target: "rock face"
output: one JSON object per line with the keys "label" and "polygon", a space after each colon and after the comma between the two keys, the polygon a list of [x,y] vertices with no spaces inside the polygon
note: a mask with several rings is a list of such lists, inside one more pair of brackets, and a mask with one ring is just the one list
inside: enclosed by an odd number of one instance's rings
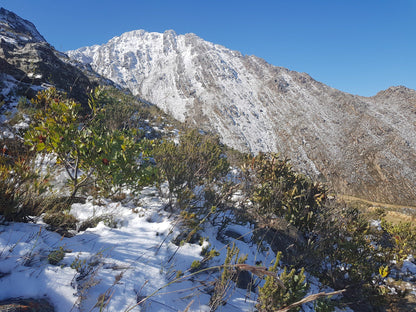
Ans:
{"label": "rock face", "polygon": [[[78,100],[85,105],[87,100],[86,90],[93,88],[96,84],[91,82],[83,72],[70,64],[66,55],[57,51],[45,41],[32,23],[3,8],[0,8],[0,72],[2,81],[16,82],[15,88],[27,89],[29,98],[35,92],[33,88],[28,88],[28,86],[39,85],[43,83],[47,83],[67,92],[69,96]],[[3,92],[2,96],[6,96]]]}
{"label": "rock face", "polygon": [[139,30],[126,33],[100,46],[96,45],[66,52],[72,58],[90,66],[100,74],[129,89],[135,94],[155,104],[178,119],[218,133],[226,144],[242,151],[276,151],[290,158],[294,166],[306,173],[329,183],[336,191],[346,194],[364,197],[370,200],[414,205],[416,199],[416,91],[401,87],[393,87],[369,98],[348,94],[332,88],[314,80],[309,75],[274,66],[255,56],[245,56],[240,53],[203,40],[193,34],[177,35],[172,31],[161,33],[150,33]]}

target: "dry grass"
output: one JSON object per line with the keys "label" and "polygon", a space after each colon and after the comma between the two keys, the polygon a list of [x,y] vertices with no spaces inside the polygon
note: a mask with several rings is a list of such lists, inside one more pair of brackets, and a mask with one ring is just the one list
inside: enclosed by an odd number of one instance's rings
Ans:
{"label": "dry grass", "polygon": [[397,205],[375,202],[360,198],[347,195],[336,195],[339,199],[348,203],[356,205],[365,213],[374,214],[381,210],[383,211],[383,218],[387,221],[396,224],[400,223],[409,222],[416,225],[416,206],[411,206]]}
{"label": "dry grass", "polygon": [[384,218],[386,221],[394,223],[394,224],[402,222],[403,223],[410,222],[415,225],[416,225],[416,218],[415,216],[411,216],[406,214],[395,211],[386,211],[385,214]]}
{"label": "dry grass", "polygon": [[338,198],[347,202],[359,202],[372,206],[395,210],[398,209],[406,209],[408,208],[416,210],[416,206],[403,205],[399,205],[389,204],[385,203],[375,202],[361,198],[347,195],[337,195]]}

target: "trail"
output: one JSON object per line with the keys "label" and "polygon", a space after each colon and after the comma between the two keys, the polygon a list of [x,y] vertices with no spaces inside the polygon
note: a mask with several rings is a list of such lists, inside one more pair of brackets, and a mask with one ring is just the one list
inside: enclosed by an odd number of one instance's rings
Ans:
{"label": "trail", "polygon": [[388,203],[375,202],[361,198],[348,195],[337,195],[337,197],[345,201],[350,202],[357,201],[372,205],[373,206],[383,207],[389,209],[406,209],[404,208],[411,209],[415,209],[416,211],[416,206],[405,205],[387,204]]}

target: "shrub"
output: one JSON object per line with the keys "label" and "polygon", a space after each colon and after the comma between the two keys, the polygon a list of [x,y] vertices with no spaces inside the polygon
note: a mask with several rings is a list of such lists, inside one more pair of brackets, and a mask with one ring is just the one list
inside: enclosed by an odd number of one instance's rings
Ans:
{"label": "shrub", "polygon": [[233,284],[233,282],[238,280],[238,272],[232,265],[246,263],[247,255],[240,257],[239,254],[239,249],[233,244],[232,246],[227,248],[227,253],[222,269],[221,275],[219,279],[215,283],[214,292],[210,299],[210,303],[211,311],[215,311],[218,307],[224,303],[229,292]]}
{"label": "shrub", "polygon": [[311,233],[311,237],[302,254],[297,257],[298,265],[302,263],[310,273],[320,278],[321,282],[337,290],[347,288],[344,296],[351,303],[366,302],[372,305],[381,305],[379,284],[374,282],[379,273],[379,268],[387,263],[389,256],[382,248],[382,233],[372,232],[368,221],[359,210],[338,202],[327,202],[325,209],[321,212]]}
{"label": "shrub", "polygon": [[[155,150],[154,155],[157,165],[164,177],[168,182],[170,206],[173,202],[173,195],[176,195],[180,209],[185,209],[192,202],[196,203],[204,197],[204,191],[210,184],[224,176],[227,172],[229,166],[218,138],[210,135],[202,135],[196,130],[189,130],[181,135],[178,145],[171,141],[163,141]],[[196,190],[196,187],[204,185],[202,189]]]}
{"label": "shrub", "polygon": [[48,211],[43,217],[43,221],[49,225],[50,225],[52,230],[58,230],[61,234],[65,234],[69,230],[74,230],[76,229],[76,225],[78,220],[72,215],[65,211],[52,212]]}
{"label": "shrub", "polygon": [[33,169],[33,162],[31,159],[18,156],[15,158],[9,158],[0,155],[0,214],[8,221],[29,221],[31,216],[36,216],[42,211],[42,205],[45,201],[44,195],[48,188],[47,176],[42,176],[39,170]]}
{"label": "shrub", "polygon": [[395,224],[388,222],[383,219],[381,223],[382,228],[390,237],[391,241],[389,251],[391,255],[394,260],[401,262],[410,254],[415,254],[416,250],[416,227],[410,222]]}
{"label": "shrub", "polygon": [[244,188],[254,206],[249,212],[250,213],[267,224],[272,219],[278,217],[284,217],[289,223],[306,232],[312,229],[322,205],[326,195],[326,190],[319,184],[294,171],[287,159],[280,159],[277,154],[269,153],[261,153],[256,156],[248,158],[242,169],[243,173]]}
{"label": "shrub", "polygon": [[81,223],[78,230],[80,231],[84,231],[89,228],[94,228],[101,222],[102,222],[107,226],[111,228],[116,228],[117,226],[117,221],[115,220],[113,215],[107,214],[109,215],[103,215],[90,218],[86,220]]}
{"label": "shrub", "polygon": [[148,153],[152,143],[145,140],[139,140],[139,133],[134,130],[121,130],[105,128],[105,124],[108,117],[105,113],[106,108],[104,104],[100,102],[104,96],[102,90],[98,89],[91,95],[90,102],[91,113],[87,116],[81,116],[81,105],[71,100],[67,99],[65,95],[58,92],[54,88],[39,92],[33,102],[38,109],[34,117],[35,121],[25,135],[25,142],[38,152],[47,152],[56,154],[58,162],[64,166],[72,188],[70,199],[72,200],[80,188],[93,183],[97,184],[108,193],[114,186],[117,191],[124,186],[140,187],[153,181],[154,171],[149,161]]}
{"label": "shrub", "polygon": [[62,246],[50,252],[48,256],[48,262],[53,265],[57,265],[65,256],[65,251]]}
{"label": "shrub", "polygon": [[194,260],[191,265],[191,271],[197,271],[201,266],[201,262],[197,260]]}
{"label": "shrub", "polygon": [[[304,268],[302,268],[298,274],[294,268],[289,273],[286,266],[278,278],[271,276],[266,276],[264,285],[259,290],[258,302],[256,306],[260,312],[278,311],[278,310],[298,301],[305,296],[309,287],[305,280]],[[277,266],[280,260],[281,253],[278,253],[273,266],[269,268],[269,271],[277,273]],[[300,307],[291,309],[294,311],[299,311]]]}

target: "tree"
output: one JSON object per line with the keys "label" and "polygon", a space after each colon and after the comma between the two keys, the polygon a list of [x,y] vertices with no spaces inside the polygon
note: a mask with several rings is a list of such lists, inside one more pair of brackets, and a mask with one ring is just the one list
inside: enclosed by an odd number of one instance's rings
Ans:
{"label": "tree", "polygon": [[139,140],[139,134],[137,130],[122,130],[105,128],[105,106],[98,100],[102,97],[103,89],[96,89],[92,94],[89,101],[90,109],[90,115],[81,116],[81,105],[72,100],[66,98],[65,94],[59,93],[56,89],[52,88],[38,93],[33,102],[38,109],[34,117],[34,122],[30,127],[25,136],[25,142],[38,152],[46,152],[56,154],[58,164],[64,165],[72,190],[69,200],[73,200],[80,188],[95,183],[108,192],[114,188],[118,190],[124,186],[139,187],[146,183],[150,183],[154,174],[154,169],[149,160],[149,152],[152,142],[145,140]]}

